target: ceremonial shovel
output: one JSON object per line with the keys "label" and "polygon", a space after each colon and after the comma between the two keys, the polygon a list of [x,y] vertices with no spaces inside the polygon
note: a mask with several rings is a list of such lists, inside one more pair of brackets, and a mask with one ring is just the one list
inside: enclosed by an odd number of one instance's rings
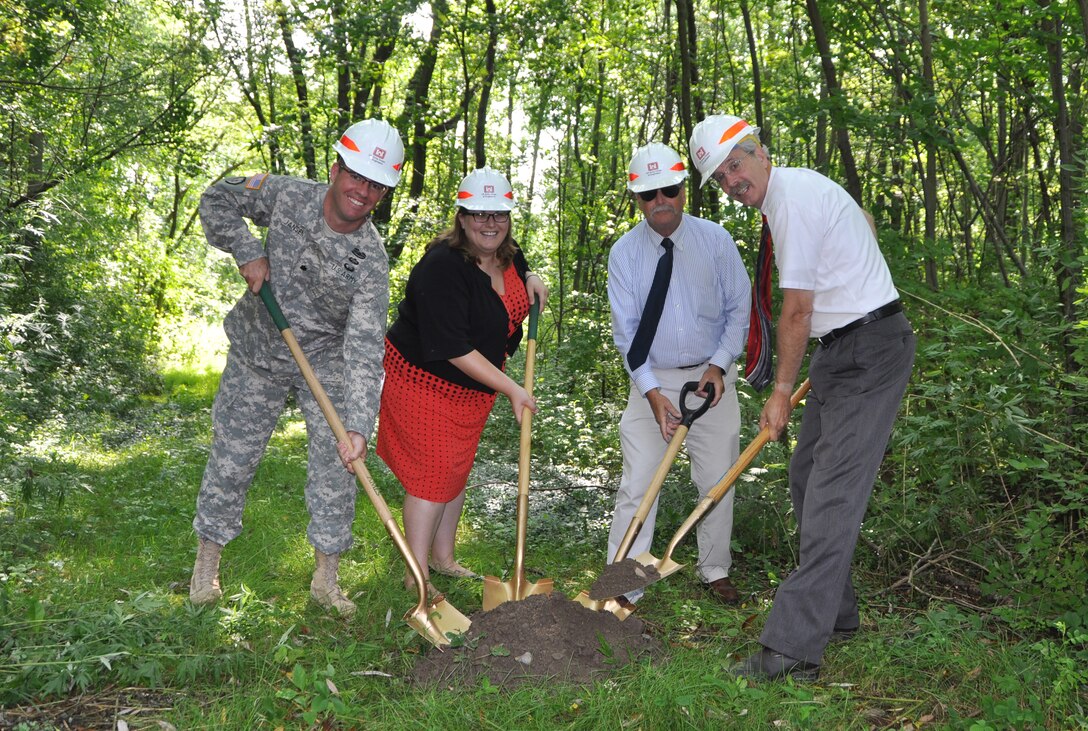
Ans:
{"label": "ceremonial shovel", "polygon": [[[665,554],[661,559],[657,559],[648,552],[635,557],[636,561],[645,566],[655,568],[660,575],[655,581],[665,578],[680,570],[684,566],[671,558],[673,550],[703,516],[722,499],[737,479],[770,439],[770,428],[765,426],[739,457],[734,464],[697,506],[676,532],[668,546]],[[807,378],[791,396],[791,410],[802,400],[809,389],[810,384]]]}
{"label": "ceremonial shovel", "polygon": [[[692,381],[684,384],[681,390],[679,401],[681,412],[681,420],[651,481],[633,517],[611,563],[617,564],[625,560],[633,542],[643,525],[650,509],[657,497],[668,473],[693,422],[707,411],[713,400],[715,392],[713,384],[707,383],[705,401],[696,409],[689,409],[686,402],[687,396],[699,389],[699,382]],[[614,598],[596,600],[590,597],[590,592],[582,591],[573,599],[585,607],[594,611],[610,611],[622,620],[628,616],[632,610],[624,607]],[[630,591],[641,588],[640,584],[626,591]]]}
{"label": "ceremonial shovel", "polygon": [[[470,620],[448,603],[441,593],[428,602],[426,583],[420,567],[383,498],[377,490],[362,458],[357,458],[351,462],[355,474],[404,560],[415,581],[419,594],[418,604],[404,615],[404,620],[423,637],[439,648],[451,644],[449,634],[465,634],[471,625]],[[259,293],[273,320],[287,344],[302,374],[331,428],[338,442],[350,443],[346,429],[293,334],[273,294],[270,284],[265,281]]]}
{"label": "ceremonial shovel", "polygon": [[[506,583],[494,576],[485,576],[484,581],[482,606],[486,612],[507,601],[519,601],[533,595],[552,593],[554,580],[548,578],[529,583],[524,574],[524,559],[527,529],[532,411],[526,407],[522,412],[520,435],[519,472],[516,517],[516,536],[515,559],[511,577]],[[530,310],[524,382],[525,389],[532,397],[536,348],[536,341],[539,311],[539,303],[534,300]]]}

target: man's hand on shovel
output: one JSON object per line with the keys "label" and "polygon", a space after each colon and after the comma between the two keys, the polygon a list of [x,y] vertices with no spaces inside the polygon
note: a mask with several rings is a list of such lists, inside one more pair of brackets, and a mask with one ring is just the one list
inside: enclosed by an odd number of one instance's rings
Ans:
{"label": "man's hand on shovel", "polygon": [[348,442],[338,442],[337,447],[340,458],[345,467],[352,475],[356,473],[351,463],[355,460],[364,458],[367,450],[367,446],[366,441],[363,435],[354,431],[348,431],[347,435],[350,441]]}

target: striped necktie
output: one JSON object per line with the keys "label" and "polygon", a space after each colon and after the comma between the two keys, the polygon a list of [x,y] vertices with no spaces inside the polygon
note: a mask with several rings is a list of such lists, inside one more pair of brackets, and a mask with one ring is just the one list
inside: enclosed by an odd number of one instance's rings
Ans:
{"label": "striped necktie", "polygon": [[755,272],[747,347],[745,378],[759,392],[773,380],[773,334],[771,314],[772,296],[771,282],[773,258],[773,244],[770,229],[766,218],[764,215],[760,239],[760,243]]}

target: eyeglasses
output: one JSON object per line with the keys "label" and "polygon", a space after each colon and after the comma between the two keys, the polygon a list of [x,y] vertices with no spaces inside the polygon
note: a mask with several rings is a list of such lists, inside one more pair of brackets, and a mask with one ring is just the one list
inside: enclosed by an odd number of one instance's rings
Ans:
{"label": "eyeglasses", "polygon": [[682,187],[678,184],[674,184],[662,188],[639,192],[638,195],[644,201],[649,202],[654,200],[657,196],[658,192],[662,193],[666,198],[673,199],[679,195]]}
{"label": "eyeglasses", "polygon": [[744,155],[741,157],[729,157],[723,162],[724,170],[720,168],[710,176],[720,187],[724,188],[723,182],[726,176],[735,174],[742,166],[744,161],[744,156],[752,155],[755,153],[748,151],[743,151]]}
{"label": "eyeglasses", "polygon": [[349,176],[352,180],[358,184],[366,183],[371,190],[379,195],[382,195],[389,190],[389,186],[379,183],[353,171],[345,165],[341,164],[340,169]]}
{"label": "eyeglasses", "polygon": [[495,223],[505,223],[509,220],[510,214],[507,212],[494,212],[472,211],[466,211],[473,218],[476,223],[483,224],[487,222],[489,218],[493,219]]}

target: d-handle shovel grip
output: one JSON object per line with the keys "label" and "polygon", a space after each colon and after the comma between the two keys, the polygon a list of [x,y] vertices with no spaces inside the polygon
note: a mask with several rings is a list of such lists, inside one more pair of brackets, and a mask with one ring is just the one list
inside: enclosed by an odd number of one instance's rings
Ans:
{"label": "d-handle shovel grip", "polygon": [[664,455],[621,541],[613,558],[613,563],[618,563],[626,559],[632,545],[645,522],[649,512],[657,497],[669,471],[680,449],[681,445],[693,422],[708,410],[714,396],[714,385],[709,383],[706,387],[707,395],[704,401],[698,408],[689,409],[686,402],[688,395],[698,390],[700,383],[692,381],[683,384],[679,398],[679,403],[682,415],[681,421],[667,447]]}
{"label": "d-handle shovel grip", "polygon": [[713,384],[708,382],[705,387],[707,394],[702,404],[694,409],[689,409],[687,402],[687,396],[699,390],[699,382],[693,381],[689,381],[682,386],[679,398],[679,404],[681,412],[681,425],[689,429],[695,420],[702,416],[709,408],[715,396],[715,388]]}
{"label": "d-handle shovel grip", "polygon": [[[736,480],[770,439],[770,427],[764,427],[757,436],[739,456],[735,462],[719,481],[700,502],[676,532],[670,542],[662,559],[658,564],[659,571],[666,560],[670,560],[674,549],[703,516],[728,492]],[[797,406],[811,388],[807,378],[791,396],[791,410]]]}

